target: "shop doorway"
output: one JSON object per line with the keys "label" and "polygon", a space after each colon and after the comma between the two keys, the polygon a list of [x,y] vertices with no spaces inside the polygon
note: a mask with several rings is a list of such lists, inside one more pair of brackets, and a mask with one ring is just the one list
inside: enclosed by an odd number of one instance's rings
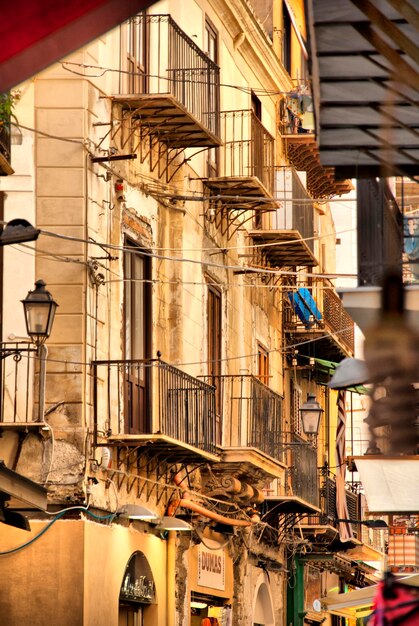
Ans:
{"label": "shop doorway", "polygon": [[120,606],[118,626],[143,626],[143,613],[142,608],[136,609],[131,607],[125,606]]}
{"label": "shop doorway", "polygon": [[231,606],[226,603],[226,599],[215,596],[192,592],[191,597],[191,626],[221,626],[224,624],[231,624]]}

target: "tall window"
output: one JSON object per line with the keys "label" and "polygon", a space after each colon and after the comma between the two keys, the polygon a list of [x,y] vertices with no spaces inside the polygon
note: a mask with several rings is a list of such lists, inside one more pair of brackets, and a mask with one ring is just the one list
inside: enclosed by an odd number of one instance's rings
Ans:
{"label": "tall window", "polygon": [[145,11],[125,23],[125,41],[122,41],[123,50],[122,51],[122,58],[125,58],[125,67],[123,67],[125,80],[124,92],[129,94],[144,93],[146,90],[147,78],[146,74],[147,58],[147,29],[145,15]]}
{"label": "tall window", "polygon": [[220,426],[221,420],[221,361],[222,355],[221,334],[222,322],[221,293],[215,284],[208,283],[208,302],[207,306],[208,326],[208,371],[210,383],[216,387],[216,413],[218,417],[217,428],[217,443],[221,443],[221,430]]}
{"label": "tall window", "polygon": [[258,344],[258,377],[260,381],[266,385],[269,385],[269,351],[260,344]]}
{"label": "tall window", "polygon": [[141,250],[130,241],[126,241],[126,247],[132,249],[124,252],[124,325],[125,353],[124,357],[127,362],[125,370],[125,432],[130,433],[137,433],[146,432],[150,426],[149,419],[149,409],[150,381],[149,369],[142,361],[150,357],[151,351],[151,316],[150,259],[141,253]]}
{"label": "tall window", "polygon": [[[211,22],[207,18],[205,22],[204,45],[204,50],[210,59],[216,63],[218,63],[218,34]],[[207,152],[207,176],[210,178],[217,177],[219,170],[219,152],[218,148],[209,148]],[[219,111],[214,111],[213,114],[217,115]]]}
{"label": "tall window", "polygon": [[283,1],[283,22],[282,45],[282,61],[285,68],[290,75],[291,73],[291,40],[292,24],[291,20],[286,3]]}
{"label": "tall window", "polygon": [[251,107],[252,111],[258,120],[261,121],[262,119],[262,106],[261,101],[256,95],[253,91],[251,94]]}
{"label": "tall window", "polygon": [[[261,101],[253,91],[251,94],[251,109],[252,113],[251,122],[251,169],[249,174],[260,177],[261,182],[263,179],[264,149],[264,141],[260,123],[262,118],[262,105]],[[254,217],[254,228],[259,229],[263,226],[262,212],[258,210],[255,210]]]}

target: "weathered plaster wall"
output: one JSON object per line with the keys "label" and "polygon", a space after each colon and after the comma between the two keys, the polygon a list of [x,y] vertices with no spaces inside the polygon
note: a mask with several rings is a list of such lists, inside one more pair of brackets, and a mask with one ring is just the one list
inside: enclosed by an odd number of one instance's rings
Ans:
{"label": "weathered plaster wall", "polygon": [[[84,554],[83,522],[62,521],[55,524],[41,537],[23,549],[15,553],[0,557],[0,576],[3,582],[0,594],[0,625],[5,626],[21,626],[26,623],[35,626],[44,626],[48,624],[60,624],[60,626],[83,626],[84,584]],[[21,545],[29,541],[46,526],[46,522],[31,521],[31,533],[9,527],[5,533],[2,529],[0,541],[0,550],[5,551]]]}

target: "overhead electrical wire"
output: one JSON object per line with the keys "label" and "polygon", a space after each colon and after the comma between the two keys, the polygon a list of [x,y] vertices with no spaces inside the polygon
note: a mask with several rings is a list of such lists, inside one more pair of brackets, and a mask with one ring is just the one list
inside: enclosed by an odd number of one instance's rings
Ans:
{"label": "overhead electrical wire", "polygon": [[[244,270],[250,274],[254,273],[259,274],[263,273],[272,275],[297,276],[301,276],[319,278],[340,278],[338,277],[352,278],[358,276],[354,274],[332,273],[315,273],[265,268],[256,268],[251,266],[233,265],[222,264],[207,260],[194,259],[183,257],[178,257],[159,254],[148,251],[141,248],[136,248],[132,246],[122,246],[100,242],[94,242],[81,238],[64,235],[45,230],[41,230],[41,234],[51,237],[68,240],[82,242],[93,245],[98,245],[103,248],[108,248],[112,250],[117,250],[134,254],[140,254],[143,256],[163,260],[204,265],[207,267],[213,267],[218,269],[243,271]],[[323,235],[324,237],[335,236],[333,233]],[[302,240],[295,240],[296,243]]]}
{"label": "overhead electrical wire", "polygon": [[16,547],[5,550],[0,551],[0,556],[6,556],[17,552],[27,547],[28,547],[36,541],[50,529],[54,523],[62,517],[69,511],[74,510],[78,510],[88,515],[97,520],[102,521],[109,520],[115,517],[115,513],[104,515],[105,516],[97,515],[92,512],[86,507],[81,506],[79,507],[76,506],[65,509],[56,514],[54,518],[40,531],[33,537],[28,541]]}
{"label": "overhead electrical wire", "polygon": [[[178,78],[174,76],[162,76],[158,74],[145,73],[141,72],[134,72],[117,68],[113,68],[90,64],[67,61],[62,61],[61,65],[64,70],[85,78],[102,78],[107,72],[116,73],[122,75],[138,76],[142,78],[156,79],[170,83],[178,83],[176,82],[186,83],[201,84],[208,85],[208,80],[203,81],[191,79],[186,77]],[[295,94],[298,89],[286,90],[269,90],[265,88],[235,85],[230,83],[220,83],[220,88],[229,88],[237,90],[250,95],[254,93],[261,96],[285,96]],[[70,69],[69,65],[86,69],[98,70],[102,73],[95,75],[89,75]]]}
{"label": "overhead electrical wire", "polygon": [[[238,360],[256,358],[260,355],[259,351],[240,355],[224,357],[213,361],[209,360],[199,361],[177,362],[175,367],[206,366],[211,363],[224,363]],[[294,356],[294,350],[304,345],[310,344],[323,339],[330,337],[330,334],[326,333],[318,336],[311,339],[289,344],[284,348],[273,348],[265,350],[267,354],[272,354],[277,353],[283,355]],[[79,365],[91,367],[93,361],[78,361],[74,360],[53,358],[48,355],[48,362],[56,363],[60,363],[68,365]],[[152,368],[160,360],[156,358],[151,358],[141,364],[145,368]],[[351,331],[352,325],[338,330],[333,330],[334,334],[337,335]],[[22,354],[22,358],[33,359],[35,360],[37,357],[30,354]],[[10,341],[11,345],[16,342]]]}

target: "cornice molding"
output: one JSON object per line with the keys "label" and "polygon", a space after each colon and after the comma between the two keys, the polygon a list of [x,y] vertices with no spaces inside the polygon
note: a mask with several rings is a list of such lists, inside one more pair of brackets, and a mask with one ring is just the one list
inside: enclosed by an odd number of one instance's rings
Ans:
{"label": "cornice molding", "polygon": [[[276,55],[268,35],[247,1],[243,0],[231,0],[227,2],[223,0],[210,0],[209,4],[222,21],[225,28],[230,36],[230,42],[224,42],[229,48],[232,55],[239,53],[250,67],[257,68],[255,73],[262,77],[261,82],[266,82],[269,88],[278,91],[291,91],[293,86],[290,77]],[[240,46],[234,49],[234,41],[243,40]]]}

